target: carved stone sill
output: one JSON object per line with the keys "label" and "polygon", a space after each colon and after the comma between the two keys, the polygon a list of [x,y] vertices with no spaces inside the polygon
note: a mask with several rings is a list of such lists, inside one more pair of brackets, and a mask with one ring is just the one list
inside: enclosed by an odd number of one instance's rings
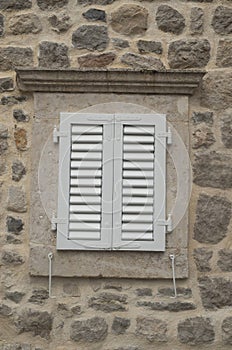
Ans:
{"label": "carved stone sill", "polygon": [[24,91],[51,92],[67,92],[90,93],[113,93],[136,94],[167,94],[192,95],[194,91],[198,86],[205,73],[202,71],[178,71],[174,70],[162,71],[151,71],[113,70],[78,70],[73,69],[67,70],[52,70],[36,68],[34,69],[17,69],[17,80],[19,88]]}

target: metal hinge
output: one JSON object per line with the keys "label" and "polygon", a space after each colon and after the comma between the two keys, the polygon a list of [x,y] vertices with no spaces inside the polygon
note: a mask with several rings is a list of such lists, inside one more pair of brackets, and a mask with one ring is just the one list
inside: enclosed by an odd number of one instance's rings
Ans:
{"label": "metal hinge", "polygon": [[56,213],[53,213],[51,221],[51,229],[52,231],[56,231],[57,229],[57,224],[64,224],[68,221],[65,219],[61,219],[56,217],[55,214]]}
{"label": "metal hinge", "polygon": [[172,144],[172,134],[171,129],[172,128],[168,127],[168,131],[166,132],[158,133],[157,136],[160,137],[165,137],[167,140],[167,144]]}
{"label": "metal hinge", "polygon": [[166,226],[166,229],[168,233],[172,232],[173,228],[172,215],[170,214],[169,213],[168,218],[167,220],[158,220],[158,225],[162,226]]}
{"label": "metal hinge", "polygon": [[58,131],[56,126],[55,124],[53,131],[53,141],[54,143],[58,143],[59,142],[59,138],[62,137],[67,137],[68,135],[68,133]]}

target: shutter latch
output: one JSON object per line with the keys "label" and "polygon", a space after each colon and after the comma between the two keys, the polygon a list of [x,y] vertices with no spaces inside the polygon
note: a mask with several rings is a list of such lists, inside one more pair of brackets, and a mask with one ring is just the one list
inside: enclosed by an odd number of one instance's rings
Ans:
{"label": "shutter latch", "polygon": [[172,144],[172,134],[171,129],[172,128],[168,127],[168,131],[166,132],[157,133],[159,134],[156,136],[161,137],[165,137],[167,140],[167,144]]}
{"label": "shutter latch", "polygon": [[166,220],[158,220],[158,225],[162,226],[166,226],[166,229],[168,233],[172,232],[173,229],[172,216],[171,214],[168,214],[168,219]]}
{"label": "shutter latch", "polygon": [[54,143],[58,143],[59,142],[59,138],[62,137],[67,137],[68,135],[67,133],[58,131],[56,125],[54,126],[53,135],[53,141]]}
{"label": "shutter latch", "polygon": [[66,220],[65,219],[61,219],[56,217],[54,212],[53,211],[51,222],[51,229],[52,231],[56,231],[57,229],[57,224],[62,224],[66,223]]}

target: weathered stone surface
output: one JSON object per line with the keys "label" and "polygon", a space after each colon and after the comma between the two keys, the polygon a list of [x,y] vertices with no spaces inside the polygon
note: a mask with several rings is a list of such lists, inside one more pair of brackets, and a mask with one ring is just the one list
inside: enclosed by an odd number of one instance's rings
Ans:
{"label": "weathered stone surface", "polygon": [[1,259],[3,264],[6,265],[20,265],[24,263],[24,260],[22,256],[15,252],[11,251],[4,251],[3,250]]}
{"label": "weathered stone surface", "polygon": [[137,336],[144,337],[149,341],[152,342],[154,341],[159,342],[167,342],[167,325],[164,321],[157,319],[153,318],[139,317],[136,320],[137,323],[135,333]]}
{"label": "weathered stone surface", "polygon": [[131,53],[125,53],[121,58],[121,62],[127,65],[131,66],[136,69],[155,70],[163,70],[164,68],[163,64],[160,59],[159,59],[152,57],[139,55]]}
{"label": "weathered stone surface", "polygon": [[113,350],[140,350],[142,349],[136,346],[127,346],[125,347],[118,347]]}
{"label": "weathered stone surface", "polygon": [[77,0],[78,2],[78,4],[85,5],[107,5],[112,3],[116,0]]}
{"label": "weathered stone surface", "polygon": [[163,50],[162,51],[162,46],[161,42],[153,41],[144,40],[140,40],[137,42],[137,46],[140,53],[147,53],[152,52],[158,54],[162,54]]}
{"label": "weathered stone surface", "polygon": [[222,325],[222,338],[224,343],[227,344],[232,345],[232,317],[228,317],[224,319]]}
{"label": "weathered stone surface", "polygon": [[19,244],[22,244],[22,240],[11,234],[8,234],[6,237],[6,242],[9,244],[17,244],[15,245]]}
{"label": "weathered stone surface", "polygon": [[65,295],[74,297],[78,297],[82,294],[80,294],[79,281],[66,281],[68,282],[64,282],[63,287],[63,291]]}
{"label": "weathered stone surface", "polygon": [[[161,297],[172,297],[174,296],[174,292],[173,288],[159,288],[158,291],[158,296]],[[177,295],[182,297],[185,298],[191,298],[192,296],[192,290],[189,288],[184,288],[178,287],[177,290]]]}
{"label": "weathered stone surface", "polygon": [[32,13],[28,14],[24,14],[15,16],[10,19],[9,24],[9,29],[11,33],[15,35],[26,34],[33,33],[31,34],[36,34],[42,31],[42,26],[40,20],[38,16]]}
{"label": "weathered stone surface", "polygon": [[227,232],[227,228],[229,224],[231,216],[231,202],[225,198],[218,196],[210,196],[205,194],[201,194],[198,200],[196,212],[196,219],[194,227],[194,239],[202,243],[207,243],[216,244],[222,240],[226,236]]}
{"label": "weathered stone surface", "polygon": [[71,310],[74,316],[75,315],[80,315],[82,313],[81,306],[80,305],[76,305],[72,307]]}
{"label": "weathered stone surface", "polygon": [[35,289],[37,290],[33,290],[33,292],[31,296],[28,300],[28,302],[35,303],[33,304],[43,305],[45,302],[49,297],[48,290],[44,289]]}
{"label": "weathered stone surface", "polygon": [[91,25],[83,25],[80,27],[73,33],[72,38],[72,43],[74,47],[81,49],[86,49],[92,51],[101,51],[105,50],[108,45],[109,39],[107,31],[107,27],[103,26]]}
{"label": "weathered stone surface", "polygon": [[12,78],[8,77],[4,78],[0,78],[0,92],[9,91],[13,90],[14,88],[14,83]]}
{"label": "weathered stone surface", "polygon": [[[231,67],[232,65],[232,40],[220,40],[218,46],[216,61],[217,66],[220,67]],[[231,22],[231,26],[232,28],[232,24]]]}
{"label": "weathered stone surface", "polygon": [[179,68],[183,69],[190,68],[201,68],[206,66],[209,61],[210,57],[210,44],[208,40],[204,39],[197,40],[193,39],[191,40],[180,40],[172,42],[169,46],[168,52],[168,56],[169,64],[171,68]]}
{"label": "weathered stone surface", "polygon": [[66,5],[67,5],[69,0],[37,0],[37,4],[40,9],[43,10],[57,10],[64,7]]}
{"label": "weathered stone surface", "polygon": [[4,105],[9,105],[9,106],[23,102],[27,100],[26,96],[3,96],[1,99],[1,104]]}
{"label": "weathered stone surface", "polygon": [[50,333],[52,329],[53,319],[52,315],[46,311],[41,311],[29,309],[25,309],[18,317],[15,322],[15,324],[19,332],[19,333],[28,332],[32,332],[35,336],[39,335],[43,338],[49,338]]}
{"label": "weathered stone surface", "polygon": [[191,310],[195,310],[196,309],[196,305],[192,304],[194,303],[184,302],[180,302],[180,301],[169,303],[160,302],[142,301],[138,301],[136,306],[143,307],[153,310],[159,311],[163,311],[176,312]]}
{"label": "weathered stone surface", "polygon": [[29,117],[23,110],[19,109],[15,109],[14,111],[13,109],[13,116],[17,122],[25,122],[29,121]]}
{"label": "weathered stone surface", "polygon": [[[5,173],[7,168],[5,162],[6,161],[0,160],[0,176],[1,176]],[[0,144],[1,145],[1,142],[0,140]],[[0,151],[0,155],[1,153],[1,151]],[[1,150],[1,147],[1,146],[0,147]]]}
{"label": "weathered stone surface", "polygon": [[71,331],[70,338],[75,341],[79,341],[83,340],[89,342],[97,342],[105,339],[108,333],[108,326],[104,318],[98,317],[94,317],[90,319],[89,319],[74,321],[71,325]]}
{"label": "weathered stone surface", "polygon": [[116,56],[114,53],[110,52],[109,53],[105,53],[97,55],[98,54],[89,54],[82,56],[78,57],[78,62],[81,68],[86,67],[84,68],[99,67],[103,67],[107,66],[113,62],[115,60]]}
{"label": "weathered stone surface", "polygon": [[122,285],[116,282],[110,281],[111,282],[106,282],[103,287],[103,288],[109,290],[107,289],[111,289],[119,291],[119,292],[122,291]]}
{"label": "weathered stone surface", "polygon": [[14,47],[8,46],[10,47],[0,47],[0,70],[2,71],[13,70],[18,67],[29,67],[33,66],[33,52],[31,48]]}
{"label": "weathered stone surface", "polygon": [[103,10],[92,8],[82,14],[84,18],[88,19],[86,20],[97,21],[101,21],[106,22],[106,12]]}
{"label": "weathered stone surface", "polygon": [[16,303],[17,304],[21,302],[23,297],[24,297],[25,293],[20,292],[16,291],[12,292],[11,291],[7,291],[5,295],[6,299],[8,299]]}
{"label": "weathered stone surface", "polygon": [[232,9],[228,7],[220,6],[218,6],[215,11],[212,21],[212,25],[214,29],[214,31],[218,34],[224,35],[231,34],[232,32]]}
{"label": "weathered stone surface", "polygon": [[208,73],[204,78],[202,86],[201,97],[201,105],[211,109],[219,110],[223,110],[231,107],[232,101],[232,93],[231,95],[232,87],[232,72],[229,70],[221,72],[222,71],[215,71]]}
{"label": "weathered stone surface", "polygon": [[113,38],[112,41],[113,46],[118,49],[121,49],[126,48],[130,46],[128,41],[124,39],[118,38]]}
{"label": "weathered stone surface", "polygon": [[218,254],[219,254],[219,258],[217,262],[217,264],[220,268],[222,271],[227,272],[231,272],[232,270],[232,250],[230,249],[221,249]]}
{"label": "weathered stone surface", "polygon": [[193,141],[192,148],[195,149],[204,148],[208,148],[213,144],[216,142],[213,132],[210,128],[204,125],[200,125],[197,129],[194,130],[193,135]]}
{"label": "weathered stone surface", "polygon": [[8,130],[6,126],[5,125],[0,123],[0,155],[2,155],[8,148],[8,144],[7,140],[8,136]]}
{"label": "weathered stone surface", "polygon": [[130,325],[130,320],[126,318],[116,317],[118,316],[116,316],[113,321],[112,328],[113,333],[118,334],[124,334],[129,327]]}
{"label": "weathered stone surface", "polygon": [[73,314],[69,307],[67,307],[69,306],[63,303],[59,303],[57,307],[57,312],[64,318],[69,318],[73,316]]}
{"label": "weathered stone surface", "polygon": [[195,153],[195,162],[193,166],[194,179],[192,180],[198,185],[204,187],[208,187],[219,188],[224,189],[232,187],[232,157],[229,155],[214,151],[207,151]]}
{"label": "weathered stone surface", "polygon": [[131,35],[144,34],[144,33],[147,29],[148,25],[147,21],[148,17],[148,11],[143,7],[136,5],[129,4],[125,4],[116,9],[115,11],[111,13],[111,25],[114,31],[123,34],[127,35]]}
{"label": "weathered stone surface", "polygon": [[41,348],[36,346],[36,347],[29,345],[31,344],[22,343],[18,343],[10,344],[8,343],[0,346],[0,350],[44,350]]}
{"label": "weathered stone surface", "polygon": [[231,149],[232,147],[232,112],[230,109],[229,112],[224,115],[221,119],[221,135],[222,141],[225,147]]}
{"label": "weathered stone surface", "polygon": [[201,8],[195,7],[191,9],[190,20],[191,20],[190,24],[190,28],[191,34],[202,34],[204,30],[204,12]]}
{"label": "weathered stone surface", "polygon": [[27,210],[27,202],[26,195],[24,191],[21,187],[17,187],[11,186],[9,189],[8,194],[7,209],[16,212],[26,212]]}
{"label": "weathered stone surface", "polygon": [[205,309],[211,310],[220,309],[226,307],[232,306],[232,283],[231,281],[224,278],[214,278],[204,277],[199,279],[199,287],[200,289],[202,302]]}
{"label": "weathered stone surface", "polygon": [[39,52],[39,66],[45,68],[66,68],[70,66],[69,58],[68,53],[68,47],[64,44],[58,44],[58,43],[43,41],[45,42],[40,43]]}
{"label": "weathered stone surface", "polygon": [[32,0],[1,0],[0,3],[0,10],[21,10],[28,9],[32,7]]}
{"label": "weathered stone surface", "polygon": [[196,265],[198,271],[203,272],[207,272],[211,271],[210,262],[209,262],[213,255],[213,251],[209,250],[205,248],[199,248],[195,249],[193,254]]}
{"label": "weathered stone surface", "polygon": [[14,138],[16,146],[18,150],[23,151],[27,150],[27,134],[26,130],[21,128],[17,128],[14,133]]}
{"label": "weathered stone surface", "polygon": [[210,319],[208,318],[198,317],[194,317],[196,318],[190,318],[183,321],[178,324],[178,337],[180,342],[185,344],[194,345],[198,345],[210,343],[214,341],[215,337],[214,327],[213,326]]}
{"label": "weathered stone surface", "polygon": [[7,231],[13,233],[17,235],[21,234],[21,233],[23,229],[24,224],[22,220],[20,219],[16,219],[13,217],[8,215],[6,223],[7,225]]}
{"label": "weathered stone surface", "polygon": [[161,5],[160,7],[159,5],[156,15],[156,21],[159,29],[165,32],[170,32],[176,34],[181,34],[183,31],[185,27],[185,20],[184,18],[178,11],[171,7],[167,5]]}
{"label": "weathered stone surface", "polygon": [[8,306],[4,304],[0,304],[0,315],[3,316],[10,316],[12,313],[12,309]]}
{"label": "weathered stone surface", "polygon": [[67,31],[72,25],[72,23],[70,17],[67,13],[63,12],[61,13],[59,13],[55,14],[48,18],[48,20],[53,30],[59,33],[63,33]]}
{"label": "weathered stone surface", "polygon": [[90,298],[89,303],[89,307],[91,307],[95,309],[96,310],[100,310],[105,312],[124,311],[126,310],[127,298],[127,296],[122,294],[106,293],[101,293],[95,297]]}
{"label": "weathered stone surface", "polygon": [[13,162],[12,167],[12,180],[16,181],[17,182],[21,180],[22,178],[26,173],[26,169],[24,165],[21,161],[17,160]]}
{"label": "weathered stone surface", "polygon": [[136,292],[137,296],[152,296],[152,289],[150,288],[140,288],[136,289],[135,294]]}
{"label": "weathered stone surface", "polygon": [[213,123],[213,112],[206,111],[208,112],[193,112],[193,114],[191,120],[195,125],[198,124],[205,123],[212,127]]}

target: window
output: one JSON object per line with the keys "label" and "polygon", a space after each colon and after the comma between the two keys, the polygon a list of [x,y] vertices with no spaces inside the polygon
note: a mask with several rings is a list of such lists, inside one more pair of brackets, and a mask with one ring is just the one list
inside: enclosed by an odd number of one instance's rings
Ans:
{"label": "window", "polygon": [[162,114],[97,114],[61,113],[60,130],[54,132],[54,142],[59,136],[59,182],[57,232],[57,250],[102,250],[165,251],[165,235],[167,227],[166,214],[166,140],[170,133],[166,131],[166,116]]}

